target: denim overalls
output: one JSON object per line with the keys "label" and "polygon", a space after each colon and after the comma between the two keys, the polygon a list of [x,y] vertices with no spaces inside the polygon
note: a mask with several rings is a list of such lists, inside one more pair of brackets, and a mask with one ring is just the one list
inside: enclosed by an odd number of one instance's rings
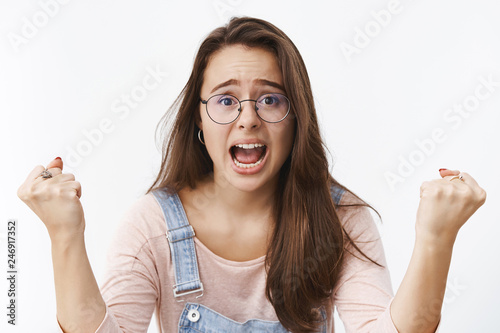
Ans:
{"label": "denim overalls", "polygon": [[[177,193],[169,193],[164,187],[152,192],[162,209],[166,220],[167,228],[166,234],[169,244],[175,275],[175,284],[173,288],[174,297],[181,297],[188,294],[200,293],[199,297],[203,296],[203,286],[199,274],[194,239],[194,230],[188,221],[180,199]],[[186,302],[178,322],[179,332],[204,332],[208,333],[231,332],[288,332],[279,321],[271,321],[256,319],[249,319],[243,323],[237,322],[199,303]],[[330,192],[336,205],[340,202],[344,191],[341,187],[331,187]],[[324,322],[326,323],[326,314],[324,308],[321,308],[321,314]],[[323,323],[320,332],[326,333],[326,324]]]}

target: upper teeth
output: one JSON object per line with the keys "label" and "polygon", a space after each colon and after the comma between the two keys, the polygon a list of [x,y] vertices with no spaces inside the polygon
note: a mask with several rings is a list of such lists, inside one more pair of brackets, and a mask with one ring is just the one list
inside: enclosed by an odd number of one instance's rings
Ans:
{"label": "upper teeth", "polygon": [[258,147],[262,147],[265,145],[258,143],[254,143],[256,144],[238,144],[234,146],[245,149],[252,149]]}

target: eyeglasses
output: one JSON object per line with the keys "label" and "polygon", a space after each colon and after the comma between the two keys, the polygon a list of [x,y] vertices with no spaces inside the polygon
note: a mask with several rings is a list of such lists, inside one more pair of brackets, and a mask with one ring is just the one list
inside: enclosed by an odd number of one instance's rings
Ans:
{"label": "eyeglasses", "polygon": [[211,120],[219,124],[229,124],[235,121],[239,116],[241,112],[241,102],[251,101],[255,103],[255,110],[259,118],[268,123],[276,123],[280,122],[286,118],[290,111],[290,100],[285,96],[278,93],[268,93],[262,95],[255,100],[251,99],[241,100],[232,95],[224,94],[219,94],[212,96],[207,100],[200,99],[201,103],[206,105],[206,111]]}

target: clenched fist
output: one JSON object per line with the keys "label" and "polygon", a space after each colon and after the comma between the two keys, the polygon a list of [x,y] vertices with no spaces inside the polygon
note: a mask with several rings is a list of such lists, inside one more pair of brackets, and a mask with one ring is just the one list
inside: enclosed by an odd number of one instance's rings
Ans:
{"label": "clenched fist", "polygon": [[[430,181],[423,182],[420,188],[420,201],[417,213],[417,220],[416,225],[417,237],[422,236],[444,241],[449,241],[453,242],[459,230],[478,208],[483,205],[486,199],[486,193],[469,174],[455,170],[450,170],[442,169],[440,172],[442,178]],[[464,176],[462,180],[454,176],[460,175]]]}
{"label": "clenched fist", "polygon": [[62,159],[58,158],[50,162],[47,167],[48,171],[52,174],[52,178],[43,178],[39,175],[46,169],[40,165],[36,166],[30,173],[23,184],[19,188],[17,192],[18,197],[29,206],[32,211],[36,214],[45,225],[48,231],[52,241],[62,239],[69,239],[75,236],[82,236],[85,228],[84,213],[80,200],[81,194],[81,184],[75,180],[75,175],[67,173],[62,174],[63,164]]}

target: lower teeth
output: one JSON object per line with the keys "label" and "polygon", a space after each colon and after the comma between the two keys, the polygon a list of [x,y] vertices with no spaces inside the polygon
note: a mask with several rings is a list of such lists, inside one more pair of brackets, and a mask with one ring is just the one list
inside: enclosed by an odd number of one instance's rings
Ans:
{"label": "lower teeth", "polygon": [[233,158],[234,164],[241,168],[252,168],[260,164],[264,158],[264,156],[263,156],[256,162],[251,164],[247,164],[239,162],[234,156]]}

